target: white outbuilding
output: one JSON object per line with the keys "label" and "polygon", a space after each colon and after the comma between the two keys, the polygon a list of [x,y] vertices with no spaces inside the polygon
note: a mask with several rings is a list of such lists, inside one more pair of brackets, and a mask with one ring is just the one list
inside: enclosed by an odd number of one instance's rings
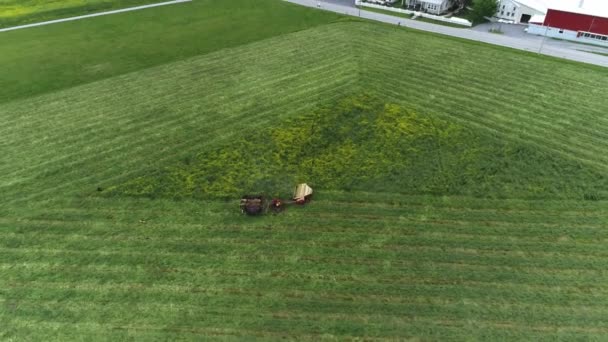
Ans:
{"label": "white outbuilding", "polygon": [[535,0],[499,0],[497,10],[496,17],[503,20],[516,24],[523,23],[528,23],[533,16],[538,15],[544,15],[547,11],[547,7],[543,1]]}

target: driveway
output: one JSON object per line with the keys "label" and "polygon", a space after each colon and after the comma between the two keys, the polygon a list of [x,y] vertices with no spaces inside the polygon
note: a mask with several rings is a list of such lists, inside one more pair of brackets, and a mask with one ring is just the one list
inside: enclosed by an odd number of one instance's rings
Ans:
{"label": "driveway", "polygon": [[[364,10],[360,10],[354,6],[354,0],[284,0],[292,3],[315,8],[320,7],[320,9],[352,16],[359,16],[366,19],[404,26],[415,29],[471,40],[533,52],[555,57],[591,64],[608,67],[608,57],[601,55],[580,51],[557,44],[546,43],[553,39],[538,39],[541,37],[530,36],[528,40],[506,34],[496,34],[487,32],[483,27],[478,29],[456,28],[402,18]],[[581,45],[580,50],[587,49],[588,45]],[[560,41],[554,41],[556,42],[565,43]]]}

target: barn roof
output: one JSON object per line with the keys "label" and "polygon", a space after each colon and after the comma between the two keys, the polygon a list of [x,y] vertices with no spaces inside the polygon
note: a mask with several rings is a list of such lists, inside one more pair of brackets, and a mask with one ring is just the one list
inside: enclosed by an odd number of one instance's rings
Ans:
{"label": "barn roof", "polygon": [[577,13],[602,17],[608,17],[608,0],[531,0],[513,0],[516,2],[544,13],[547,13],[548,9],[552,9],[567,12]]}
{"label": "barn roof", "polygon": [[576,13],[594,16],[599,17],[603,17],[608,18],[608,1],[604,0],[600,2],[593,2],[589,0],[585,0],[583,7],[579,7],[578,5],[568,4],[565,3],[550,7],[550,9],[562,11],[567,12]]}

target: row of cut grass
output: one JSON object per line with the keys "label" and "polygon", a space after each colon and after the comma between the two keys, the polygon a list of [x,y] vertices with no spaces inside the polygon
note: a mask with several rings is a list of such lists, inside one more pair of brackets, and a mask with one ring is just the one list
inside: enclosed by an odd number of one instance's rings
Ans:
{"label": "row of cut grass", "polygon": [[[607,333],[607,303],[606,200],[580,200],[578,188],[594,184],[600,194],[607,190],[600,177],[607,166],[605,133],[600,124],[608,121],[602,108],[608,104],[597,89],[606,88],[605,70],[479,44],[368,23],[336,23],[239,47],[235,46],[325,23],[338,17],[268,0],[251,3],[200,0],[179,9],[161,9],[49,28],[0,36],[0,44],[16,49],[0,55],[8,80],[0,99],[0,268],[0,339],[270,339],[466,339],[495,340],[599,339]],[[292,207],[280,215],[250,218],[239,215],[238,198],[233,201],[155,199],[99,196],[96,188],[116,185],[164,167],[192,163],[191,156],[226,146],[249,130],[263,131],[347,96],[368,92],[429,117],[437,117],[471,130],[483,143],[522,148],[487,157],[513,173],[502,181],[506,187],[520,186],[522,198],[537,185],[553,182],[564,192],[535,200],[411,194],[388,181],[356,192],[315,187],[315,200],[305,208]],[[55,57],[73,46],[98,51],[70,52],[47,66],[34,65],[42,56]],[[231,20],[242,22],[243,27],[227,30]],[[259,148],[266,148],[266,137],[259,135]],[[488,188],[487,197],[497,195],[498,188]],[[98,43],[83,43],[83,36]]]}

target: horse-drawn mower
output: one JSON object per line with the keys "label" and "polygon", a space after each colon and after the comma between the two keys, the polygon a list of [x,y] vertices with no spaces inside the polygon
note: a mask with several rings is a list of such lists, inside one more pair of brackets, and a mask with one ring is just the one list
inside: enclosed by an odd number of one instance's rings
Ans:
{"label": "horse-drawn mower", "polygon": [[241,212],[244,214],[253,216],[265,214],[270,210],[274,213],[281,213],[286,207],[286,206],[294,204],[303,205],[309,202],[312,196],[313,192],[312,188],[305,183],[297,185],[295,188],[292,199],[287,201],[279,198],[274,198],[268,202],[263,195],[246,195],[241,198],[240,204]]}

